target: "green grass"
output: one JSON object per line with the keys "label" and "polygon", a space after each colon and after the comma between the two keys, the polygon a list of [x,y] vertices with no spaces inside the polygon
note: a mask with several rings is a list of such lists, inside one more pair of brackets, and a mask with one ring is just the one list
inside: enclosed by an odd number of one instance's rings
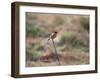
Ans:
{"label": "green grass", "polygon": [[80,36],[76,36],[78,35],[72,32],[67,32],[62,35],[58,44],[58,46],[65,46],[63,45],[67,46],[61,49],[61,51],[64,51],[66,48],[66,50],[70,50],[75,48],[76,49],[81,49],[87,52],[89,51],[89,47],[88,44],[86,44],[84,40],[79,40],[78,37]]}
{"label": "green grass", "polygon": [[30,35],[36,37],[43,37],[45,33],[45,31],[37,26],[36,24],[32,24],[26,23],[26,31],[27,35]]}
{"label": "green grass", "polygon": [[38,54],[34,48],[26,48],[26,60],[30,61],[35,60],[36,60]]}

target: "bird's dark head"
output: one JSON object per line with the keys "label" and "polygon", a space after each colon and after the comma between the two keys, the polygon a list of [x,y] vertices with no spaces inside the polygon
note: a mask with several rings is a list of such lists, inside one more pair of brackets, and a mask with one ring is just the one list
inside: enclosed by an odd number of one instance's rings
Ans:
{"label": "bird's dark head", "polygon": [[54,33],[59,33],[55,31]]}

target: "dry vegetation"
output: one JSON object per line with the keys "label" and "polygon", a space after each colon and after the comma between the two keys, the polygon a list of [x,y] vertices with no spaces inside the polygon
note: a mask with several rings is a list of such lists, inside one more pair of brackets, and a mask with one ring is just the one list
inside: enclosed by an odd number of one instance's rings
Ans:
{"label": "dry vegetation", "polygon": [[73,65],[89,64],[89,16],[79,15],[70,15],[52,14],[37,14],[29,12],[27,12],[26,15],[26,65],[27,67],[42,66],[52,66],[59,65],[58,63],[57,56],[55,53],[54,48],[51,41],[47,42],[48,37],[49,37],[52,32],[57,31],[58,33],[56,39],[54,39],[55,44],[57,51],[60,62],[60,65]]}

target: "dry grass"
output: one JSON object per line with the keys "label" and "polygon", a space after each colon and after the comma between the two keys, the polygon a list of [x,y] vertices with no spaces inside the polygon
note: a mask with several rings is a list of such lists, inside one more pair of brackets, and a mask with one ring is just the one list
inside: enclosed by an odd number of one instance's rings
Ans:
{"label": "dry grass", "polygon": [[27,12],[26,15],[26,49],[26,65],[27,67],[44,66],[54,66],[58,65],[57,55],[56,55],[51,42],[50,45],[48,44],[49,46],[49,48],[47,48],[48,46],[46,46],[47,44],[45,44],[49,36],[53,31],[57,31],[58,33],[57,38],[53,41],[55,41],[56,47],[60,61],[60,64],[63,65],[76,65],[89,64],[89,23],[88,16],[78,15],[68,15],[46,14],[38,14]]}
{"label": "dry grass", "polygon": [[[58,56],[59,56],[60,64],[61,65],[76,65],[89,64],[89,55],[86,53],[65,53],[61,54],[61,52]],[[53,53],[51,54],[39,57],[36,61],[31,61],[27,62],[26,66],[28,67],[39,66],[51,66],[60,65],[58,63],[57,56],[56,57],[55,53]]]}

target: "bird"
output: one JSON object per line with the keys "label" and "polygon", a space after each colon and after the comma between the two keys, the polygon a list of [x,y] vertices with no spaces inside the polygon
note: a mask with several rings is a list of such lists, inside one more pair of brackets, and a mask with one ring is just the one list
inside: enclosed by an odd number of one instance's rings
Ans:
{"label": "bird", "polygon": [[48,42],[51,38],[52,40],[56,38],[58,32],[54,31],[56,32],[54,32],[49,36],[48,40]]}

